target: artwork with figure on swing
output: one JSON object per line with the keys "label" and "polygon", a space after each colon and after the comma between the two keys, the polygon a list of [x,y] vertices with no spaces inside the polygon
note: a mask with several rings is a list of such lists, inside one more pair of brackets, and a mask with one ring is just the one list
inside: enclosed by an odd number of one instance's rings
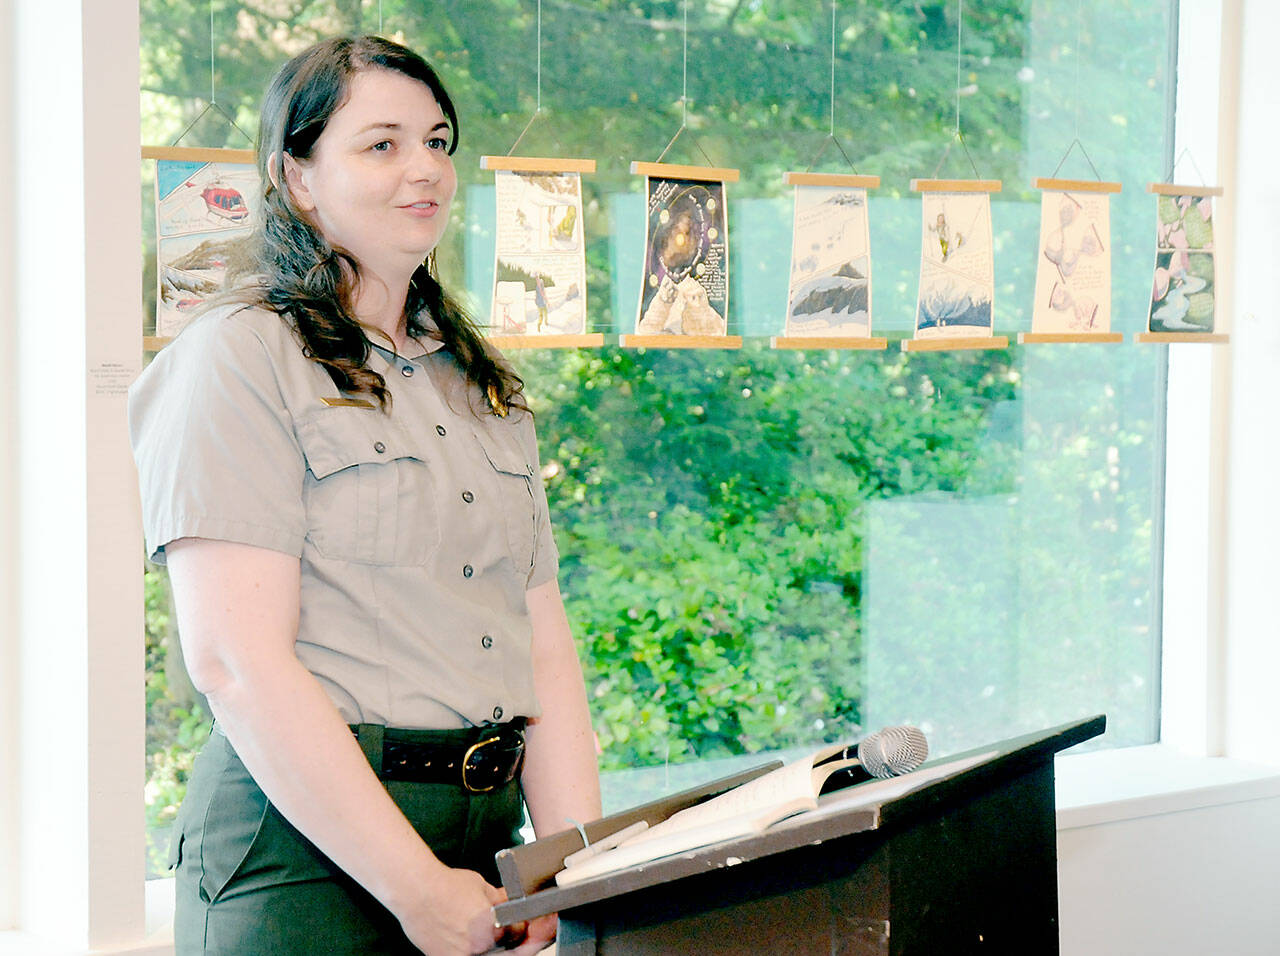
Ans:
{"label": "artwork with figure on swing", "polygon": [[1211,195],[1176,194],[1171,187],[1163,187],[1170,191],[1157,195],[1157,245],[1152,297],[1149,314],[1149,331],[1155,333],[1213,333],[1215,325],[1215,262]]}
{"label": "artwork with figure on swing", "polygon": [[674,179],[650,176],[646,178],[647,194],[645,271],[635,332],[640,335],[677,335],[722,336],[727,335],[728,265],[727,223],[724,182]]}
{"label": "artwork with figure on swing", "polygon": [[177,334],[204,300],[221,289],[227,269],[241,253],[241,241],[249,235],[259,191],[259,176],[253,164],[192,161],[158,160],[156,169],[157,281],[156,336],[171,337]]}
{"label": "artwork with figure on swing", "polygon": [[1111,262],[1108,194],[1097,192],[1048,190],[1042,193],[1040,239],[1032,328],[1035,333],[1105,333],[1111,329]]}
{"label": "artwork with figure on swing", "polygon": [[495,176],[497,215],[494,286],[490,330],[494,335],[582,335],[586,326],[586,281],[581,178],[578,172],[497,170]]}
{"label": "artwork with figure on swing", "polygon": [[991,334],[994,285],[991,218],[989,195],[984,192],[924,192],[922,196],[922,247],[915,334],[917,338],[978,336]]}

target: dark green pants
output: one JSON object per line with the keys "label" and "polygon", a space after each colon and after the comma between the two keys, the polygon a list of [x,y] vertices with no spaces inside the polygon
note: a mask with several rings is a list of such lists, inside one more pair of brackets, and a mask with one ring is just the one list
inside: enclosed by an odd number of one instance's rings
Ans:
{"label": "dark green pants", "polygon": [[[279,956],[416,953],[393,916],[286,821],[258,788],[224,735],[215,731],[197,758],[180,813],[173,853],[177,864],[175,942],[177,956],[201,953],[228,956]],[[475,870],[498,886],[494,853],[517,843],[524,812],[518,781],[487,794],[469,794],[459,786],[389,781],[386,789],[434,853],[447,865]]]}

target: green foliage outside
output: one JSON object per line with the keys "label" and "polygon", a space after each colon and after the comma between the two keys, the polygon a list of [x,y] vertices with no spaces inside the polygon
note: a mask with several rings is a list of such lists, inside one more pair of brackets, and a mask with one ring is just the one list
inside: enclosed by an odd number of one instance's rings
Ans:
{"label": "green foliage outside", "polygon": [[695,354],[652,350],[551,353],[521,361],[521,372],[534,384],[548,490],[562,556],[561,582],[582,649],[605,770],[774,749],[854,733],[861,724],[860,604],[866,505],[870,500],[933,490],[986,494],[1009,489],[1012,477],[998,447],[983,448],[990,408],[1016,394],[1007,356],[907,358],[895,352],[872,359],[845,352],[787,353],[754,346],[740,353]]}
{"label": "green foliage outside", "polygon": [[164,569],[148,563],[144,572],[145,616],[147,782],[145,792],[148,837],[147,860],[149,873],[162,874],[168,866],[168,837],[179,805],[186,791],[186,783],[195,755],[210,731],[211,720],[203,701],[193,688],[182,664],[180,648],[173,619],[167,574]]}
{"label": "green foliage outside", "polygon": [[[975,554],[981,573],[941,591],[904,585],[916,568],[889,568],[904,597],[888,606],[917,638],[880,678],[919,695],[911,705],[927,712],[932,688],[975,682],[973,703],[959,693],[940,733],[985,735],[988,723],[1020,730],[1102,709],[1119,714],[1119,742],[1153,740],[1158,650],[1159,363],[1151,351],[1098,354],[1100,347],[945,354],[771,351],[760,333],[778,304],[738,294],[729,328],[749,335],[742,351],[564,350],[513,354],[537,414],[542,463],[562,558],[561,583],[581,653],[605,772],[776,750],[859,733],[876,699],[868,628],[871,528],[921,528],[911,508],[942,503],[1005,515],[1001,554]],[[961,102],[966,146],[981,175],[1006,181],[997,205],[997,329],[1024,322],[1034,251],[1017,254],[1028,234],[1000,223],[1035,222],[1030,177],[1048,174],[1076,132],[1106,177],[1126,180],[1114,208],[1116,327],[1133,330],[1149,294],[1151,214],[1129,184],[1162,174],[1168,7],[1123,0],[1085,15],[1020,0],[965,4]],[[599,172],[583,178],[590,328],[629,332],[629,302],[615,315],[613,292],[631,265],[616,258],[612,201],[643,186],[627,164],[655,158],[681,125],[683,0],[543,0],[542,110],[519,145],[521,154],[596,157]],[[786,198],[785,169],[850,170],[829,140],[830,6],[797,0],[690,0],[688,126],[666,159],[741,168],[729,200]],[[143,141],[166,145],[191,124],[182,145],[248,147],[262,86],[284,58],[324,35],[379,29],[377,0],[249,0],[213,3],[217,102],[240,129],[209,109],[210,6],[205,0],[142,0]],[[906,180],[933,172],[954,134],[956,3],[852,0],[838,4],[836,136],[862,172],[884,177],[878,197],[907,201]],[[448,284],[461,289],[476,213],[466,209],[466,187],[489,182],[476,157],[508,151],[537,105],[533,0],[381,0],[384,30],[423,52],[443,75],[462,116],[459,199],[438,261]],[[153,869],[163,869],[166,834],[209,717],[181,670],[163,569],[147,568],[148,817]],[[917,263],[918,214],[873,237],[876,327],[909,328]],[[1011,605],[998,622],[975,610],[996,566],[1006,567]],[[155,283],[150,170],[143,164],[145,293],[151,310]],[[785,274],[789,249],[775,248],[750,269]],[[949,150],[940,175],[973,175],[959,146]],[[962,661],[954,634],[971,635],[979,657]],[[1061,173],[1086,179],[1078,154]],[[477,312],[488,308],[487,292],[472,289]],[[928,561],[928,541],[908,557]]]}

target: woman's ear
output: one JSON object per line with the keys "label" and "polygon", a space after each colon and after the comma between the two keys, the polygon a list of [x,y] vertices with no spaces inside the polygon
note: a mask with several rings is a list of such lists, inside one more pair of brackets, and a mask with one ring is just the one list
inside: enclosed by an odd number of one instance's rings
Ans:
{"label": "woman's ear", "polygon": [[[304,168],[294,157],[287,153],[280,154],[281,162],[278,167],[275,153],[268,158],[267,168],[273,185],[286,191],[296,206],[304,212],[310,212],[316,207],[307,187]],[[282,168],[284,179],[283,187],[277,180],[278,168]]]}

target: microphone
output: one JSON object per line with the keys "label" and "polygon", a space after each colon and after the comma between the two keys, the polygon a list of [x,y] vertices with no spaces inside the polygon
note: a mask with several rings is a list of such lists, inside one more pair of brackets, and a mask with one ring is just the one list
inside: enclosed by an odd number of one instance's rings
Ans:
{"label": "microphone", "polygon": [[885,779],[911,772],[919,767],[928,756],[928,744],[924,735],[917,727],[905,725],[885,728],[869,735],[860,742],[844,749],[832,759],[836,760],[855,759],[859,761],[858,765],[845,768],[832,775],[823,787],[823,792],[874,779]]}

